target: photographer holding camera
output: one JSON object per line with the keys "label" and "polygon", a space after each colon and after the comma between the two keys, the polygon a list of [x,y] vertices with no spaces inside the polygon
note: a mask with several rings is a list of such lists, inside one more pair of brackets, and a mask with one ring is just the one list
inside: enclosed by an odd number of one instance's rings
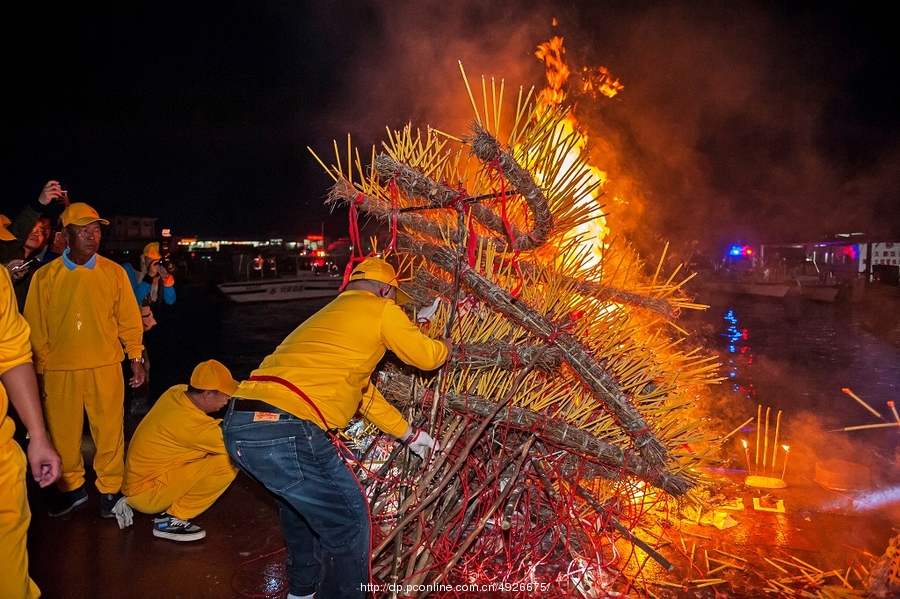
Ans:
{"label": "photographer holding camera", "polygon": [[[140,259],[140,272],[136,272],[133,266],[127,263],[122,264],[129,278],[141,311],[143,330],[145,334],[157,324],[153,312],[153,307],[161,302],[171,306],[175,301],[174,278],[161,263],[160,244],[155,241],[145,246]],[[149,407],[149,383],[150,361],[147,348],[148,341],[145,337],[145,347],[142,354],[146,376],[145,382],[141,387],[134,389],[130,410],[131,414],[144,413]]]}
{"label": "photographer holding camera", "polygon": [[[13,282],[19,310],[23,310],[26,295],[30,285],[31,275],[45,262],[51,231],[51,223],[59,218],[60,211],[69,204],[67,192],[57,181],[50,180],[46,183],[38,197],[23,208],[13,220],[0,214],[0,222],[3,229],[0,233],[0,263],[8,269]],[[64,244],[58,253],[65,249]]]}
{"label": "photographer holding camera", "polygon": [[168,305],[174,304],[176,297],[174,286],[174,278],[161,263],[161,257],[158,241],[146,245],[141,256],[139,273],[128,263],[123,264],[131,282],[139,305],[143,306],[156,304],[161,300]]}

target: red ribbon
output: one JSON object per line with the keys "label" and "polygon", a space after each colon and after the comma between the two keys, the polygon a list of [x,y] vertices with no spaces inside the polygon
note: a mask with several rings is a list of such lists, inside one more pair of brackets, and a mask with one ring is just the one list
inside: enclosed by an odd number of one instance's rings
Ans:
{"label": "red ribbon", "polygon": [[[355,263],[360,262],[365,259],[362,250],[358,221],[357,211],[356,207],[365,201],[365,195],[359,191],[356,197],[349,207],[349,232],[351,244],[351,254],[350,259],[346,267],[341,287],[342,291],[347,284],[354,267]],[[358,250],[359,255],[355,256]]]}
{"label": "red ribbon", "polygon": [[392,249],[396,250],[397,242],[397,233],[399,213],[399,191],[395,181],[395,177],[392,177],[389,182],[389,186],[391,201],[391,216],[390,220],[391,226],[391,241],[387,249]]}

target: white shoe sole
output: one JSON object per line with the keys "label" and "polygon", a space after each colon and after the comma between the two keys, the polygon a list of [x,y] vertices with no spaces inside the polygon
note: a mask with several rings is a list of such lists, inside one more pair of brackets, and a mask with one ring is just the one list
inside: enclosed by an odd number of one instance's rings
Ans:
{"label": "white shoe sole", "polygon": [[59,517],[70,513],[78,507],[88,502],[88,496],[86,495],[73,503],[64,510],[57,512],[52,512],[48,511],[48,516],[53,517]]}
{"label": "white shoe sole", "polygon": [[202,530],[194,533],[171,533],[164,531],[158,530],[154,528],[153,531],[153,536],[170,540],[182,542],[193,541],[202,539],[206,537],[206,531]]}

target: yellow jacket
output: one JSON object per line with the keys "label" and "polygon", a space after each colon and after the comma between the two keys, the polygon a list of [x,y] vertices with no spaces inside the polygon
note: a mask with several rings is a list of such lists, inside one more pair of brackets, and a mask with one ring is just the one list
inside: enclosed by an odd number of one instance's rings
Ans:
{"label": "yellow jacket", "polygon": [[35,357],[35,369],[40,375],[46,370],[75,370],[90,369],[115,364],[123,360],[123,344],[129,358],[140,358],[142,350],[142,325],[139,307],[124,269],[117,264],[101,256],[97,256],[93,268],[78,266],[70,271],[62,257],[52,261],[35,273],[26,301],[24,315],[31,327],[31,342]]}
{"label": "yellow jacket", "polygon": [[[13,288],[7,268],[0,267],[0,325],[0,374],[4,373],[14,367],[31,361],[31,349],[29,341],[29,326],[19,313]],[[7,416],[8,410],[8,396],[4,386],[0,383],[0,447],[13,437],[15,427],[13,421]]]}
{"label": "yellow jacket", "polygon": [[[343,293],[293,331],[251,375],[269,375],[287,380],[306,393],[326,419],[328,428],[343,428],[357,411],[385,432],[398,437],[406,431],[407,423],[397,410],[389,404],[370,382],[371,374],[388,349],[406,363],[423,370],[436,369],[446,360],[447,350],[443,343],[427,337],[409,320],[403,310],[392,301],[362,290],[350,290]],[[295,394],[278,383],[243,381],[235,393],[236,397],[261,400],[326,428],[316,411]]]}
{"label": "yellow jacket", "polygon": [[187,385],[175,385],[163,394],[139,424],[128,447],[122,492],[127,496],[133,496],[141,493],[153,486],[153,481],[166,472],[176,467],[194,462],[212,455],[227,455],[220,423],[222,419],[215,419],[198,408],[186,394]]}

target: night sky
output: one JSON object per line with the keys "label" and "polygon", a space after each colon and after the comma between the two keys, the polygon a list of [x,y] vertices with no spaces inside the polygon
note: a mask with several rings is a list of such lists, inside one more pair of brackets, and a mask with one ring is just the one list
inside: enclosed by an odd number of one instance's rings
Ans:
{"label": "night sky", "polygon": [[347,1],[198,1],[151,3],[25,3],[3,18],[2,35],[4,96],[1,212],[13,213],[52,177],[66,184],[73,201],[87,201],[104,214],[152,215],[178,235],[278,235],[293,237],[318,231],[323,221],[330,235],[346,234],[346,214],[330,215],[322,203],[330,182],[305,147],[330,158],[333,138],[345,146],[348,132],[361,148],[380,143],[385,126],[401,127],[406,121],[463,134],[471,115],[456,62],[462,60],[471,80],[483,74],[505,79],[509,88],[545,85],[534,48],[554,34],[564,36],[571,69],[604,64],[626,88],[613,100],[578,97],[577,116],[594,136],[596,163],[610,173],[612,194],[629,198],[627,205],[610,204],[611,226],[643,239],[710,245],[727,241],[806,241],[828,233],[856,231],[900,241],[900,128],[897,57],[887,9],[806,2],[764,3],[711,2]]}

